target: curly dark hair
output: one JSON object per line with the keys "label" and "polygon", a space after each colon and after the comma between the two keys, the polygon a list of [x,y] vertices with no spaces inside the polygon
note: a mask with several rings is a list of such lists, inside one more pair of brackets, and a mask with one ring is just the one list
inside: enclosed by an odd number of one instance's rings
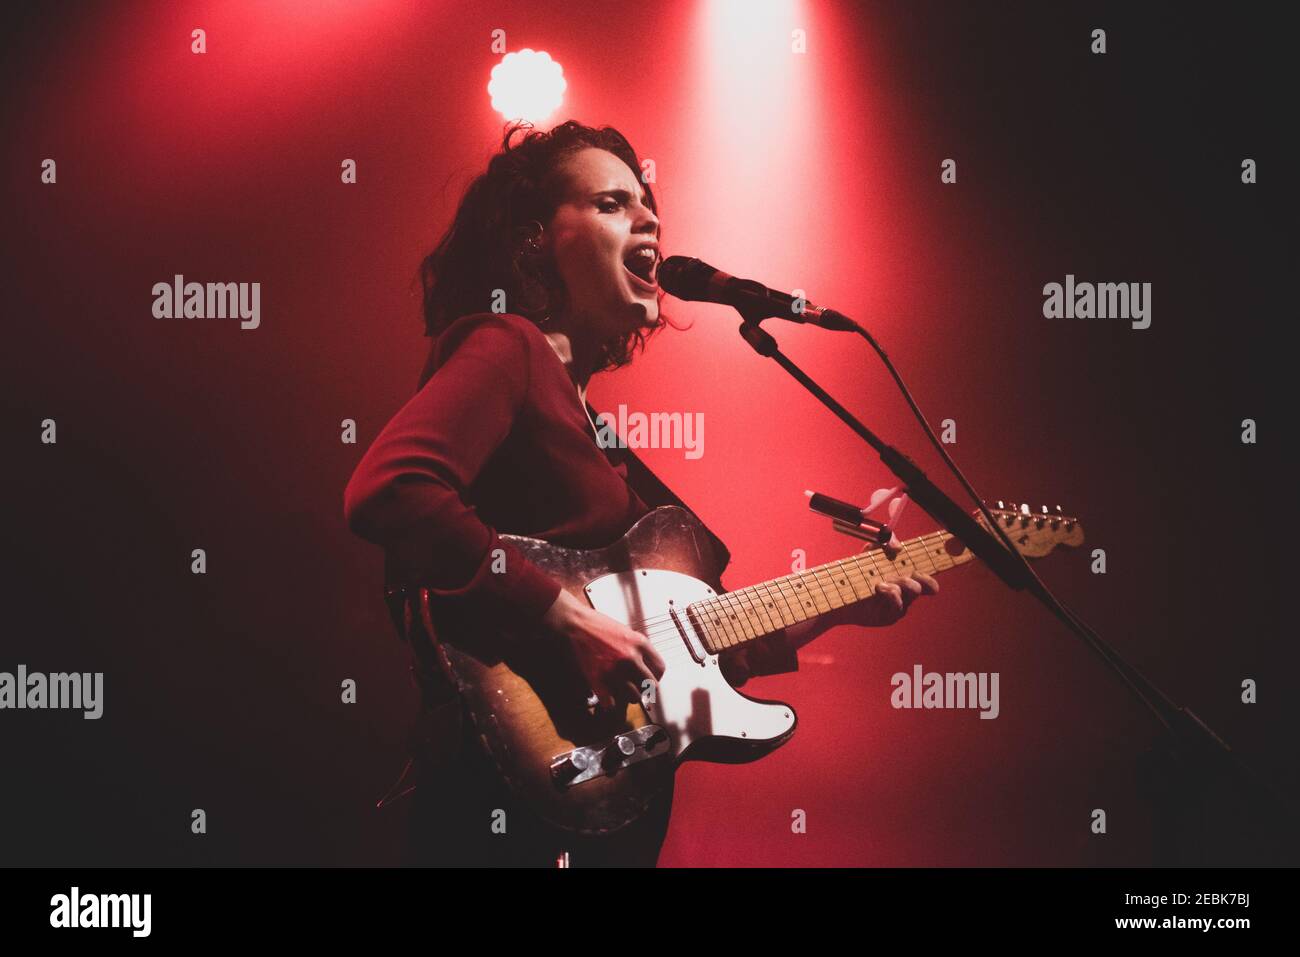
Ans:
{"label": "curly dark hair", "polygon": [[[489,310],[491,290],[504,290],[510,311],[537,323],[565,308],[566,292],[552,261],[544,254],[530,251],[526,244],[531,221],[549,225],[563,195],[562,160],[589,146],[607,150],[619,158],[641,179],[641,167],[634,149],[620,132],[612,127],[594,128],[569,120],[546,132],[534,131],[531,123],[517,121],[506,125],[501,151],[491,158],[486,171],[472,180],[460,202],[450,227],[420,266],[426,336],[435,338],[460,316]],[[641,326],[601,347],[596,371],[610,370],[628,364],[650,335],[666,324],[661,310],[659,320]],[[649,183],[643,183],[648,207],[657,214],[657,204]],[[516,133],[530,130],[517,144],[510,143]]]}

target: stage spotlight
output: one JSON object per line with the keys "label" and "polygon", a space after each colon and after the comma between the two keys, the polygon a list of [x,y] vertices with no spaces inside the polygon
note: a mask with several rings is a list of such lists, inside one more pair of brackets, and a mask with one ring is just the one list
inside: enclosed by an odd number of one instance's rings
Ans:
{"label": "stage spotlight", "polygon": [[493,67],[488,88],[492,105],[507,121],[519,119],[537,122],[546,118],[560,106],[567,85],[562,67],[545,52],[526,48],[505,55],[500,63]]}

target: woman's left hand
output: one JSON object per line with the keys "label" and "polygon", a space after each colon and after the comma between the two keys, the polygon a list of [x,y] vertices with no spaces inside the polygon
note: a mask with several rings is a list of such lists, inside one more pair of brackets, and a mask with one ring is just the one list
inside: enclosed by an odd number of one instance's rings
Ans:
{"label": "woman's left hand", "polygon": [[[888,576],[877,585],[871,597],[844,607],[835,613],[835,624],[855,624],[877,629],[898,621],[918,598],[939,593],[939,583],[925,572],[914,572],[904,576]],[[903,544],[894,533],[882,550],[887,558],[895,558]],[[872,497],[872,507],[887,490],[882,489]],[[891,509],[891,520],[897,519],[897,510]],[[862,551],[871,551],[873,546],[869,545]]]}
{"label": "woman's left hand", "polygon": [[906,577],[889,577],[875,585],[874,594],[869,598],[844,607],[835,612],[836,623],[875,627],[891,625],[900,620],[918,597],[936,595],[939,590],[938,582],[931,576],[917,571]]}
{"label": "woman's left hand", "polygon": [[[881,627],[891,625],[900,620],[918,597],[937,595],[939,589],[938,582],[930,575],[915,571],[908,575],[889,575],[877,581],[870,597],[830,611],[806,621],[787,626],[786,635],[792,647],[798,648],[813,640],[828,629],[841,625],[856,625],[868,627]],[[892,560],[898,555],[901,544],[895,535],[881,551]],[[862,550],[869,551],[877,546],[872,545]]]}
{"label": "woman's left hand", "polygon": [[[939,590],[938,582],[930,575],[918,571],[906,576],[887,576],[884,581],[877,584],[871,597],[840,609],[836,614],[836,624],[853,624],[870,627],[887,626],[895,623],[903,617],[914,600],[919,597],[936,595]],[[887,507],[888,525],[896,529],[909,497],[896,488],[878,489],[872,493],[868,506],[863,509],[864,516],[883,505]],[[897,556],[902,545],[896,534],[891,533],[890,541],[881,549],[891,561]],[[862,550],[869,551],[876,546],[870,545]]]}
{"label": "woman's left hand", "polygon": [[[876,583],[871,597],[833,610],[810,621],[791,626],[787,629],[796,647],[805,644],[829,628],[843,624],[876,627],[892,625],[901,619],[917,598],[938,594],[938,582],[930,575],[914,570],[909,575],[888,575]],[[892,529],[896,528],[908,498],[896,487],[873,491],[868,505],[862,509],[863,516],[885,505],[892,536],[880,550],[891,562],[900,553],[902,543]],[[863,553],[881,546],[872,543],[864,548]]]}

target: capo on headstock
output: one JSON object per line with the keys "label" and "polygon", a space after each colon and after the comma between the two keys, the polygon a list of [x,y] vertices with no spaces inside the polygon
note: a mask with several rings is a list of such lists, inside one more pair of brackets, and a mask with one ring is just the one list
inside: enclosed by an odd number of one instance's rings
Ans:
{"label": "capo on headstock", "polygon": [[895,527],[908,500],[905,493],[890,501],[889,523],[867,518],[866,514],[897,494],[900,490],[896,487],[891,489],[882,489],[874,492],[868,506],[862,507],[810,490],[805,490],[811,509],[831,518],[834,529],[850,536],[868,541],[883,549],[890,542]]}

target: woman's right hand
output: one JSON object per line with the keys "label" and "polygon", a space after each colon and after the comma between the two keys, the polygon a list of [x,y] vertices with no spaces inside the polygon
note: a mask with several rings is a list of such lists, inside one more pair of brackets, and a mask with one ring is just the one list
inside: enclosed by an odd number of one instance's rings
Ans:
{"label": "woman's right hand", "polygon": [[612,709],[619,704],[640,703],[645,680],[657,681],[665,671],[665,662],[645,635],[590,607],[565,590],[561,590],[558,597],[542,619],[545,627],[569,640],[581,671],[596,696],[599,707]]}

